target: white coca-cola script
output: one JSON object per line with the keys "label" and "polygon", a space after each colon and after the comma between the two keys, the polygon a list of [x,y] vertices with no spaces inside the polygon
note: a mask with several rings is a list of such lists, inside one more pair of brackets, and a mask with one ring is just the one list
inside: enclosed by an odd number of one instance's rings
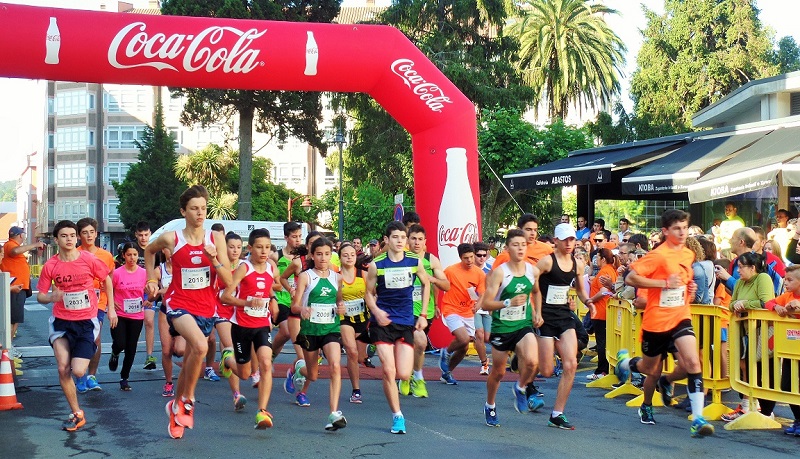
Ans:
{"label": "white coca-cola script", "polygon": [[478,235],[477,227],[475,223],[468,223],[462,228],[458,227],[452,228],[447,228],[442,224],[439,229],[438,240],[439,245],[451,247],[456,247],[462,243],[472,243],[477,241]]}
{"label": "white coca-cola script", "polygon": [[[110,45],[108,53],[108,61],[112,66],[122,69],[140,67],[152,67],[157,69],[178,71],[176,64],[188,72],[203,70],[210,73],[222,68],[223,73],[248,73],[258,66],[263,65],[263,61],[257,61],[260,50],[250,48],[253,42],[265,34],[267,30],[250,29],[245,31],[232,27],[210,27],[195,34],[173,34],[168,36],[163,33],[148,34],[146,23],[136,22],[126,26],[117,33]],[[239,36],[230,48],[219,45],[226,35]],[[118,58],[124,58],[122,63]]]}
{"label": "white coca-cola script", "polygon": [[410,88],[414,94],[418,96],[427,106],[432,111],[437,112],[441,112],[445,103],[452,103],[451,99],[445,95],[439,86],[426,80],[414,70],[415,63],[408,59],[397,59],[391,65],[391,70],[403,80],[404,84]]}

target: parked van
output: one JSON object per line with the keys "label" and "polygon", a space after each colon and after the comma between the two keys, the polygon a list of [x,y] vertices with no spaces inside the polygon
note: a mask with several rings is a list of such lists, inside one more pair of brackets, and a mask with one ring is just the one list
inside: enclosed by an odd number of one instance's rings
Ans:
{"label": "parked van", "polygon": [[[276,247],[276,250],[281,249],[285,246],[285,241],[283,233],[283,228],[284,222],[256,221],[232,220],[215,220],[207,219],[202,226],[206,229],[210,229],[212,225],[219,223],[223,225],[225,229],[225,233],[232,231],[241,237],[245,247],[247,244],[247,240],[251,231],[260,228],[265,228],[270,232],[272,244]],[[185,226],[185,219],[181,218],[170,221],[152,233],[150,240],[152,242],[164,232],[171,231],[182,230]],[[308,232],[307,226],[302,224],[302,236],[304,241]]]}

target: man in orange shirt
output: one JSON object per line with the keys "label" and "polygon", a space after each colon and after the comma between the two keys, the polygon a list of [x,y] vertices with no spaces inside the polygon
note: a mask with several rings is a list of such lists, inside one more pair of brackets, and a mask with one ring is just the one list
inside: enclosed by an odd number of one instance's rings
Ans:
{"label": "man in orange shirt", "polygon": [[[518,228],[524,231],[527,239],[526,258],[527,262],[535,266],[539,260],[553,253],[553,248],[546,243],[538,241],[539,224],[536,216],[527,212],[519,218],[517,224]],[[502,251],[496,258],[492,266],[493,269],[510,260],[510,257],[507,251]]]}
{"label": "man in orange shirt", "polygon": [[[95,291],[98,295],[98,310],[97,317],[99,324],[98,333],[96,339],[97,350],[89,363],[87,373],[76,382],[76,388],[79,393],[84,393],[90,390],[99,391],[103,390],[97,381],[96,376],[99,363],[101,356],[101,339],[100,332],[106,315],[108,300],[105,290],[102,285],[103,279],[94,278],[94,287]],[[96,245],[98,222],[92,218],[87,217],[77,221],[78,233],[81,242],[78,249],[91,253],[98,258],[113,272],[115,268],[114,258],[112,254]]]}
{"label": "man in orange shirt", "polygon": [[[27,292],[30,288],[30,267],[24,253],[37,249],[44,249],[45,244],[41,242],[23,245],[25,237],[25,229],[13,225],[9,230],[8,240],[3,247],[4,257],[0,269],[10,274],[12,278],[11,286],[10,307],[11,336],[16,335],[18,324],[24,323],[24,308]],[[23,357],[13,346],[11,352],[13,358]]]}
{"label": "man in orange shirt", "polygon": [[[690,430],[692,436],[706,436],[714,433],[714,427],[703,418],[704,394],[701,367],[696,340],[691,321],[690,299],[694,297],[697,286],[693,281],[692,265],[695,254],[684,245],[688,235],[689,213],[673,208],[662,213],[662,233],[666,241],[631,265],[631,270],[625,280],[628,285],[647,289],[647,303],[643,317],[641,339],[643,357],[628,359],[626,354],[620,355],[618,376],[626,380],[630,371],[646,374],[643,405],[639,409],[640,421],[644,424],[654,425],[652,399],[657,383],[664,405],[671,406],[674,381],[686,378],[688,397],[691,403],[693,420]],[[675,372],[661,376],[662,362],[672,346],[676,347],[679,364]]]}
{"label": "man in orange shirt", "polygon": [[450,284],[450,289],[443,294],[440,308],[444,321],[454,338],[446,349],[441,350],[439,366],[442,372],[441,381],[447,384],[454,385],[458,382],[452,377],[452,371],[465,356],[470,341],[474,341],[475,333],[473,307],[485,288],[485,273],[475,265],[474,248],[472,244],[463,243],[456,247],[461,261],[446,268],[443,272]]}

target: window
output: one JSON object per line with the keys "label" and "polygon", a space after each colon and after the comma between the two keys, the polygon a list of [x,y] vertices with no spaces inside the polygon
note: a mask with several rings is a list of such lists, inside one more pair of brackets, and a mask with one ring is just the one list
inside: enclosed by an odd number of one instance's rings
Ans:
{"label": "window", "polygon": [[56,178],[55,185],[60,188],[63,187],[81,187],[86,186],[87,183],[95,174],[93,166],[87,168],[86,163],[69,163],[65,164],[60,164],[56,166]]}
{"label": "window", "polygon": [[85,126],[79,127],[72,127],[58,128],[55,134],[55,148],[61,152],[66,151],[85,150],[88,143],[87,138],[87,130]]}
{"label": "window", "polygon": [[182,143],[182,132],[179,127],[169,127],[168,132],[169,136],[173,139],[174,143],[173,145],[175,149],[178,149]]}
{"label": "window", "polygon": [[104,205],[105,209],[105,216],[106,220],[110,223],[121,223],[120,218],[118,210],[119,200],[117,199],[108,199]]}
{"label": "window", "polygon": [[49,114],[55,114],[55,99],[51,97],[48,97],[47,102],[48,115]]}
{"label": "window", "polygon": [[[56,183],[55,178],[56,176],[54,167],[50,167],[52,168],[48,168],[48,182],[47,184],[48,186],[57,184]],[[53,216],[52,212],[50,215]]]}
{"label": "window", "polygon": [[210,144],[221,144],[225,142],[223,130],[220,126],[209,126],[206,128],[199,127],[197,131],[197,148],[201,149]]}
{"label": "window", "polygon": [[89,96],[85,90],[75,90],[73,91],[62,91],[57,93],[55,99],[55,112],[60,116],[82,114],[86,112],[89,105]]}
{"label": "window", "polygon": [[48,204],[47,208],[48,212],[48,221],[55,221],[55,205],[53,204]]}
{"label": "window", "polygon": [[95,95],[90,93],[91,94],[87,94],[87,108],[90,110],[95,110]]}
{"label": "window", "polygon": [[185,102],[185,98],[182,96],[177,97],[175,92],[170,91],[170,97],[167,109],[169,111],[178,112],[182,112]]}
{"label": "window", "polygon": [[55,207],[55,221],[66,220],[76,221],[82,218],[89,216],[93,218],[97,215],[89,212],[90,208],[94,210],[94,204],[89,204],[84,200],[65,200],[56,202]]}
{"label": "window", "polygon": [[50,149],[54,149],[55,147],[55,134],[50,133],[49,135],[48,133],[48,148]]}
{"label": "window", "polygon": [[95,132],[92,130],[88,130],[87,133],[87,141],[86,145],[91,147],[95,146]]}
{"label": "window", "polygon": [[136,112],[147,111],[151,109],[153,93],[150,87],[111,85],[106,85],[104,95],[104,106],[108,112]]}
{"label": "window", "polygon": [[112,182],[123,182],[127,174],[132,163],[108,163],[104,171],[104,182],[109,185],[112,185]]}
{"label": "window", "polygon": [[145,129],[144,125],[137,126],[129,125],[128,126],[122,125],[117,126],[109,125],[107,129],[105,138],[108,149],[136,149],[135,140],[141,140],[143,137]]}
{"label": "window", "polygon": [[337,176],[334,173],[330,168],[326,167],[325,168],[325,172],[324,183],[326,187],[336,185]]}
{"label": "window", "polygon": [[279,163],[275,169],[275,179],[278,183],[282,183],[288,186],[295,184],[306,178],[306,167],[301,163]]}

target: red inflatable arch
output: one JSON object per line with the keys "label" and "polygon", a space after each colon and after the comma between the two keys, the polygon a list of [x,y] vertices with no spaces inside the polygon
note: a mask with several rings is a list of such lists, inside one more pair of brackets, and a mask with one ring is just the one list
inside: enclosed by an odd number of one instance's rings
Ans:
{"label": "red inflatable arch", "polygon": [[230,89],[365,92],[374,98],[412,135],[416,206],[431,241],[436,234],[437,245],[430,244],[429,250],[440,255],[445,266],[459,260],[454,248],[460,243],[476,241],[480,233],[476,122],[475,107],[400,31],[388,26],[303,23],[110,13],[0,4],[0,76],[68,81]]}

